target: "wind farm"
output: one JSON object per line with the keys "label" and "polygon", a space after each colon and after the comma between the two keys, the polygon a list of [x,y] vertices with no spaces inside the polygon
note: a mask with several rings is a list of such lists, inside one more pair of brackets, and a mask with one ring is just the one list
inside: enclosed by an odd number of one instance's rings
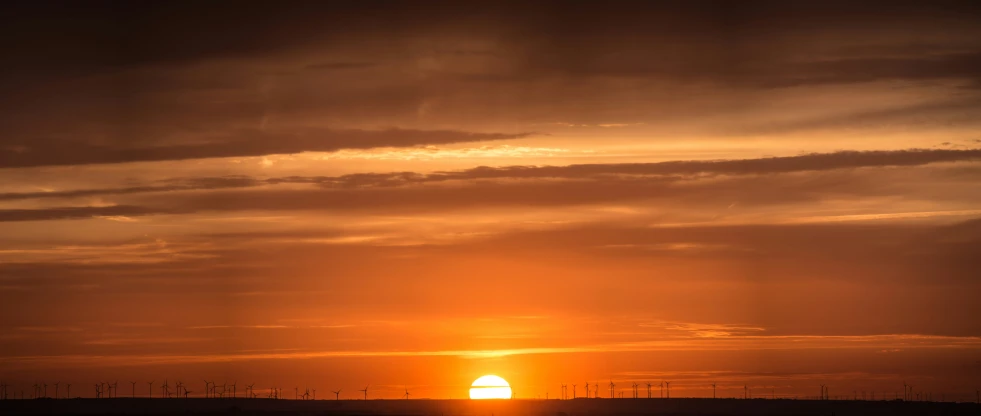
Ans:
{"label": "wind farm", "polygon": [[[981,403],[977,402],[978,390],[974,391],[975,401],[964,400],[936,401],[925,399],[934,395],[924,391],[918,396],[904,387],[903,394],[896,392],[892,397],[875,400],[868,396],[829,396],[827,385],[820,385],[820,394],[813,396],[742,398],[687,397],[676,395],[672,398],[633,394],[641,385],[654,386],[651,382],[631,381],[626,391],[631,393],[628,397],[616,389],[616,380],[610,380],[610,396],[574,397],[570,395],[550,399],[514,398],[485,400],[413,398],[408,386],[376,386],[388,395],[371,398],[364,396],[369,387],[359,390],[361,397],[340,397],[343,389],[331,390],[335,398],[316,399],[313,389],[296,387],[292,399],[285,399],[274,386],[267,397],[259,397],[253,390],[254,383],[249,384],[245,398],[223,394],[220,384],[207,383],[210,388],[197,395],[180,383],[181,388],[163,396],[151,397],[149,388],[144,396],[120,397],[110,393],[111,384],[105,383],[96,398],[45,396],[42,382],[35,384],[34,396],[21,399],[7,395],[10,386],[5,383],[0,384],[0,411],[4,414],[163,414],[209,414],[232,411],[254,414],[306,414],[310,412],[332,415],[403,415],[407,414],[476,416],[490,413],[506,415],[576,414],[589,415],[740,415],[746,414],[782,416],[797,415],[976,415],[981,409]],[[720,386],[724,391],[749,390],[748,386],[721,386],[713,382],[709,387],[713,397]],[[685,391],[691,391],[696,386],[683,386]]]}

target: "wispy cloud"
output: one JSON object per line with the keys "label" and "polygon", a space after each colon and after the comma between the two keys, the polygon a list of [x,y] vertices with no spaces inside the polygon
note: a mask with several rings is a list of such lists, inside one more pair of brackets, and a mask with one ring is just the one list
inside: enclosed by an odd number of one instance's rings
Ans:
{"label": "wispy cloud", "polygon": [[[897,151],[842,152],[784,157],[734,160],[678,161],[651,163],[589,164],[561,166],[531,166],[479,167],[465,170],[428,173],[406,172],[366,173],[337,176],[297,176],[266,178],[258,178],[243,176],[162,179],[159,183],[117,188],[89,189],[0,194],[0,200],[14,200],[48,198],[67,198],[164,192],[248,188],[284,184],[298,185],[306,184],[332,189],[373,188],[475,180],[570,180],[660,177],[671,179],[694,175],[757,175],[864,168],[908,166],[920,166],[933,163],[981,160],[981,150],[932,150],[913,149]],[[108,206],[94,214],[105,217],[123,217],[141,214],[136,207]],[[503,154],[523,153],[525,148],[495,147],[489,154],[499,151]],[[13,220],[17,214],[25,218],[31,210],[4,210],[0,214],[6,213]],[[73,213],[83,208],[61,208],[66,219],[87,213]],[[398,150],[402,152],[440,153],[444,150]],[[449,150],[466,154],[480,151],[471,149]],[[529,152],[549,151],[562,149],[529,149]],[[355,153],[361,156],[369,157],[370,153]]]}
{"label": "wispy cloud", "polygon": [[607,343],[571,346],[533,347],[478,350],[360,350],[269,352],[187,355],[158,354],[154,355],[122,355],[118,356],[62,355],[3,357],[0,361],[10,364],[37,364],[83,366],[88,365],[112,365],[193,363],[307,359],[353,357],[424,357],[445,356],[469,359],[483,359],[522,355],[672,351],[741,351],[838,349],[846,348],[879,351],[886,349],[940,349],[959,348],[976,349],[981,348],[981,337],[963,337],[910,334],[841,336],[738,336],[710,334],[706,336],[697,335],[690,338],[632,342]]}
{"label": "wispy cloud", "polygon": [[948,217],[955,216],[973,217],[981,215],[981,210],[957,210],[955,211],[933,211],[911,212],[882,213],[870,214],[837,215],[800,217],[786,220],[783,222],[797,224],[847,222],[858,221],[876,221],[893,220],[916,219],[924,219],[938,217]]}
{"label": "wispy cloud", "polygon": [[[277,133],[266,130],[241,131],[233,136],[200,144],[172,144],[152,146],[104,146],[65,140],[37,140],[25,142],[18,147],[0,148],[0,166],[11,168],[63,165],[101,164],[229,157],[257,156],[315,151],[334,151],[342,149],[364,149],[384,147],[490,141],[528,137],[534,133],[501,134],[443,130],[428,131],[403,129],[371,130],[353,130],[307,129],[303,131],[293,130]],[[51,147],[59,148],[58,152],[45,151]]]}

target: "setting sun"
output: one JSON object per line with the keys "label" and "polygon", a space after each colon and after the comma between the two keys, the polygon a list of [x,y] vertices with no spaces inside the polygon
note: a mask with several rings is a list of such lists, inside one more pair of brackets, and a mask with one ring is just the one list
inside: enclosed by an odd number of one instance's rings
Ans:
{"label": "setting sun", "polygon": [[470,399],[510,399],[512,396],[512,391],[507,381],[500,377],[495,375],[485,375],[474,381],[470,390]]}

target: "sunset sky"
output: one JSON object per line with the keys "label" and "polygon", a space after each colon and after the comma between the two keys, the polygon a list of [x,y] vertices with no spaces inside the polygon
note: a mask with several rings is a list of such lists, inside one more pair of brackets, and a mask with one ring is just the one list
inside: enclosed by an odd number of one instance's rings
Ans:
{"label": "sunset sky", "polygon": [[4,3],[0,33],[0,380],[29,395],[35,382],[72,383],[72,396],[93,397],[93,383],[118,380],[120,396],[147,394],[147,381],[183,380],[196,397],[207,379],[243,386],[317,389],[319,397],[358,398],[369,383],[369,397],[465,398],[475,378],[492,373],[509,380],[518,398],[557,397],[561,384],[603,383],[601,397],[636,383],[671,381],[671,396],[711,396],[714,381],[720,397],[742,396],[744,384],[757,396],[817,396],[825,383],[833,396],[902,394],[902,382],[949,399],[973,400],[981,381],[981,9],[975,3],[725,2],[642,3],[300,2],[134,2]]}

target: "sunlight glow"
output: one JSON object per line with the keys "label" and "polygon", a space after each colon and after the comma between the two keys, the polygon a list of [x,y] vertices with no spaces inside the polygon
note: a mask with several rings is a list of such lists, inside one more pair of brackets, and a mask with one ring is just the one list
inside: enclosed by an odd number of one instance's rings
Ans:
{"label": "sunlight glow", "polygon": [[485,375],[474,381],[470,390],[470,399],[510,399],[512,396],[512,391],[507,381],[500,377],[495,375]]}

